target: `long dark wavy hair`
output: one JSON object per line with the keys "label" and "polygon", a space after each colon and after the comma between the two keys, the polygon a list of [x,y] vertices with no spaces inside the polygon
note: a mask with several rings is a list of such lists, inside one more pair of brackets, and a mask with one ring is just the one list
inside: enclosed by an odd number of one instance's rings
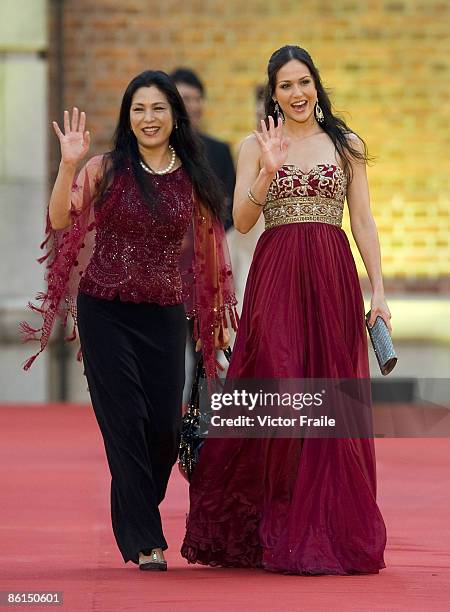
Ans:
{"label": "long dark wavy hair", "polygon": [[130,110],[134,93],[140,88],[154,86],[166,96],[171,107],[174,126],[169,141],[174,148],[184,167],[191,181],[196,195],[217,219],[221,217],[225,197],[218,180],[213,173],[205,156],[202,142],[193,130],[183,101],[174,83],[168,75],[161,71],[147,70],[133,78],[126,88],[121,105],[118,123],[115,130],[112,150],[107,153],[104,160],[104,172],[96,194],[95,201],[100,204],[106,196],[115,174],[131,161],[132,170],[145,202],[152,210],[158,200],[158,194],[152,187],[146,173],[140,165],[140,157],[137,140],[130,126]]}
{"label": "long dark wavy hair", "polygon": [[277,118],[273,97],[276,86],[276,78],[279,70],[292,59],[296,59],[308,67],[314,81],[318,98],[318,103],[323,112],[324,122],[318,125],[329,135],[343,163],[345,173],[351,180],[352,176],[351,162],[352,158],[366,162],[370,161],[366,144],[358,135],[364,147],[362,152],[354,147],[348,135],[353,132],[342,119],[334,114],[332,105],[328,94],[322,84],[319,72],[307,50],[295,45],[286,45],[274,52],[269,61],[267,70],[268,78],[265,101],[265,111],[267,116],[272,116],[276,124]]}

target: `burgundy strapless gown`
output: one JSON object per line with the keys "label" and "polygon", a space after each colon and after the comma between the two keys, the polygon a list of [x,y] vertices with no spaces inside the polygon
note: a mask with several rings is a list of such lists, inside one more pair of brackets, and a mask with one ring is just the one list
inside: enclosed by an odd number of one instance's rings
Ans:
{"label": "burgundy strapless gown", "polygon": [[[385,526],[376,502],[376,473],[373,439],[285,439],[206,439],[190,488],[190,510],[187,521],[187,530],[181,553],[191,563],[240,567],[261,567],[273,571],[303,574],[334,574],[377,573],[384,565],[383,556],[386,540]],[[228,373],[229,378],[340,378],[369,377],[369,373],[363,302],[356,269],[346,234],[340,227],[347,183],[344,173],[336,165],[320,164],[305,174],[295,166],[283,166],[272,183],[265,208],[266,228],[257,245],[247,283],[241,320]]]}

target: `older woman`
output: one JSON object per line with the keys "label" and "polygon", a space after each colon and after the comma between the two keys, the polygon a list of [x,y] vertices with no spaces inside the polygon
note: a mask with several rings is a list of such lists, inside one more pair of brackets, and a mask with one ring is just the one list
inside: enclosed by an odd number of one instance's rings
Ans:
{"label": "older woman", "polygon": [[[45,347],[56,316],[71,313],[79,329],[84,365],[95,414],[102,433],[111,474],[111,512],[114,534],[125,562],[131,560],[144,570],[167,570],[163,552],[167,548],[158,507],[163,500],[171,469],[177,458],[180,430],[186,327],[185,299],[190,303],[188,314],[196,315],[196,338],[202,345],[208,376],[215,374],[215,346],[227,346],[226,311],[232,313],[235,303],[223,229],[218,216],[223,198],[192,129],[182,100],[172,80],[162,71],[146,71],[133,79],[124,93],[112,151],[89,160],[73,183],[77,165],[87,154],[90,138],[85,129],[86,116],[74,108],[71,119],[67,110],[64,115],[64,134],[56,123],[52,124],[61,143],[61,163],[49,205],[49,262],[47,272],[48,288],[38,309],[44,316],[42,329],[33,330],[24,324],[24,330],[41,341],[41,352]],[[195,253],[182,278],[180,270],[181,245],[190,230]],[[24,366],[29,368],[36,355]]]}

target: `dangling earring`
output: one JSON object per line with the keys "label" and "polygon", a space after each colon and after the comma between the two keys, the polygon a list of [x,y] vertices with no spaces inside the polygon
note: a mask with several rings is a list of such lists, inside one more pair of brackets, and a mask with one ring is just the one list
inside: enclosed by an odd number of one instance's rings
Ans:
{"label": "dangling earring", "polygon": [[316,101],[314,112],[315,112],[315,116],[316,120],[320,123],[323,123],[325,120],[323,112],[320,106],[319,105],[318,101]]}
{"label": "dangling earring", "polygon": [[280,120],[284,123],[285,122],[285,118],[284,115],[281,110],[277,101],[276,100],[274,109],[277,116],[277,124]]}

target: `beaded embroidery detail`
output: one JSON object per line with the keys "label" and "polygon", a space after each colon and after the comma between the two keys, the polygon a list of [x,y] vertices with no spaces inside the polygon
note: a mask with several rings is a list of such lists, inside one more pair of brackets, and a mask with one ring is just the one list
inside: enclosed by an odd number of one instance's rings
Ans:
{"label": "beaded embroidery detail", "polygon": [[264,211],[266,229],[286,224],[306,222],[322,222],[338,226],[342,226],[343,206],[343,202],[328,198],[324,198],[319,196],[285,198],[280,201],[273,201],[266,204]]}
{"label": "beaded embroidery detail", "polygon": [[183,168],[163,176],[153,174],[151,178],[159,192],[160,198],[155,211],[150,211],[138,193],[131,172],[125,172],[119,177],[110,211],[97,226],[96,244],[92,257],[80,282],[80,289],[91,296],[110,300],[119,295],[122,300],[137,302],[153,302],[163,305],[181,303],[183,298],[181,276],[179,266],[182,239],[192,218],[193,209],[192,186]]}
{"label": "beaded embroidery detail", "polygon": [[296,165],[286,165],[281,168],[272,182],[269,189],[264,210],[265,228],[269,229],[286,224],[309,222],[318,222],[341,226],[347,185],[347,177],[340,167],[332,164],[318,164],[307,173],[303,173]]}

